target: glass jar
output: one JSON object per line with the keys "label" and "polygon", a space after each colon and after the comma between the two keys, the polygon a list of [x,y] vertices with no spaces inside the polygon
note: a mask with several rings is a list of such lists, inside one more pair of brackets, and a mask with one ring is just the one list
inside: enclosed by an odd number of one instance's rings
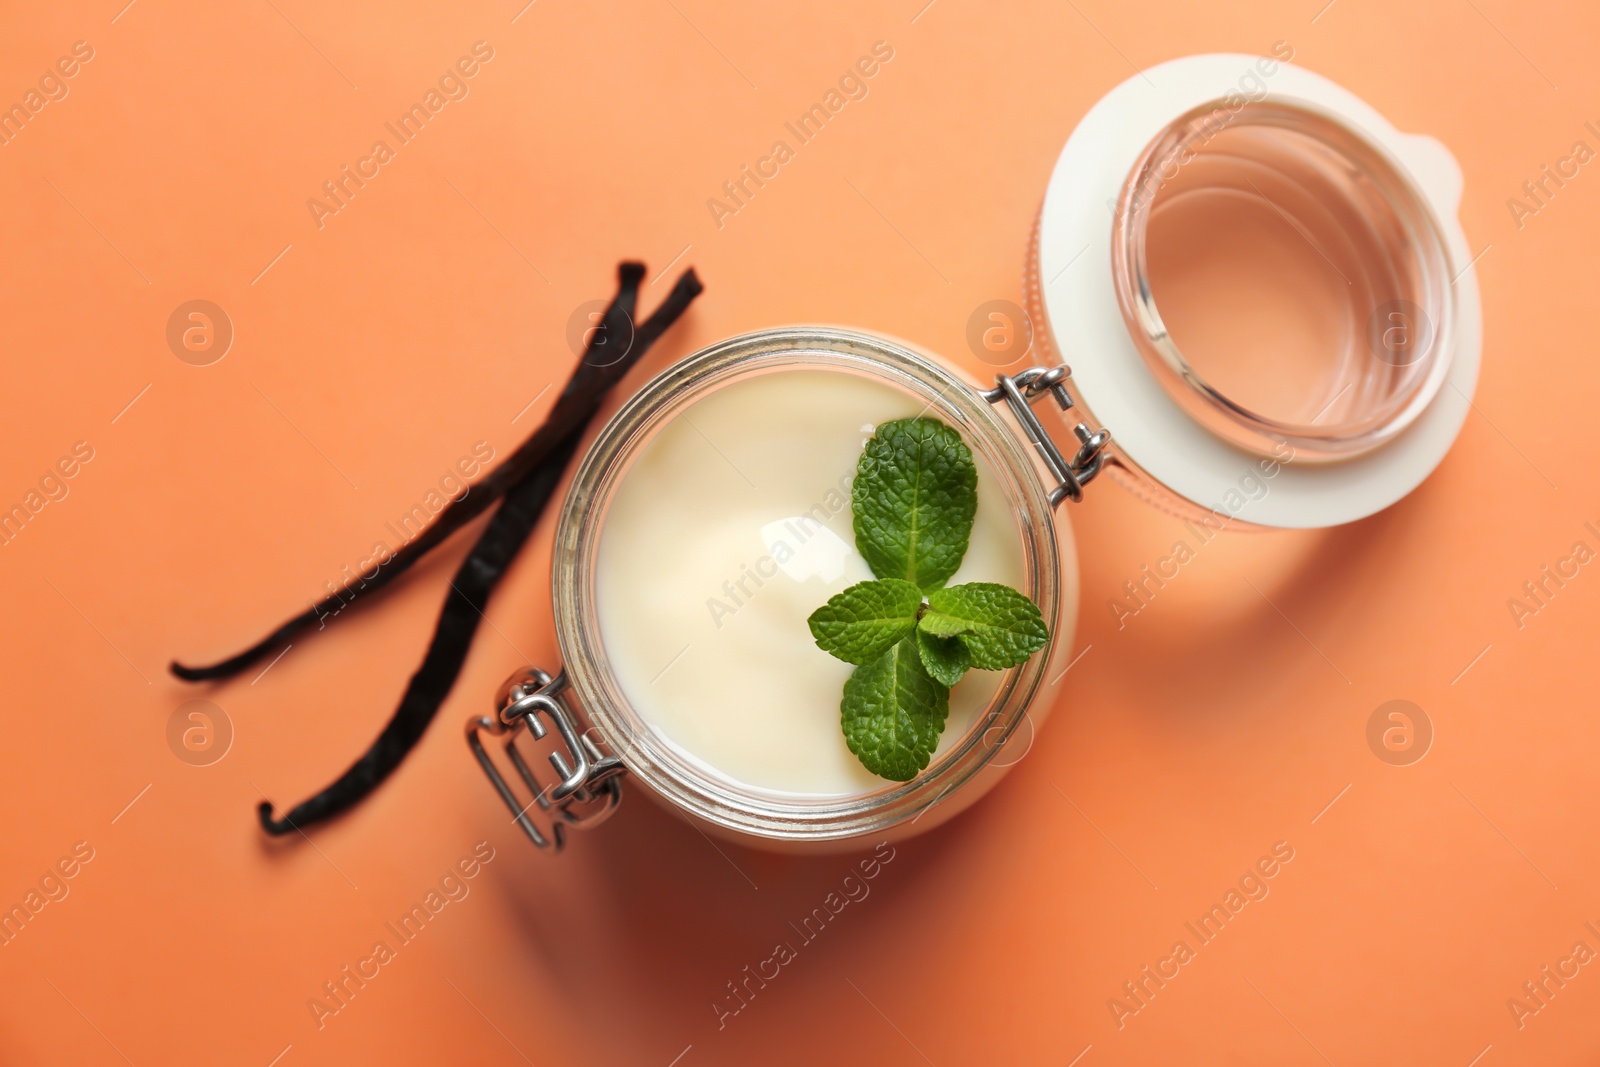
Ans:
{"label": "glass jar", "polygon": [[[1077,566],[1070,530],[1054,509],[1098,474],[1106,437],[1081,430],[1078,454],[1066,458],[1056,449],[1029,404],[1039,399],[1068,410],[1063,371],[1037,368],[1000,378],[988,391],[939,359],[890,340],[840,329],[801,327],[763,331],[732,338],[696,352],[651,380],[610,419],[579,464],[562,507],[554,545],[553,596],[563,671],[556,677],[535,670],[513,678],[501,691],[499,717],[472,720],[468,738],[484,768],[535,843],[560,845],[566,825],[589,825],[608,815],[620,800],[620,777],[693,819],[701,828],[748,843],[788,850],[843,849],[927,830],[961,811],[994,785],[1023,754],[1050,703],[1038,697],[1061,677],[1074,635],[1078,595]],[[641,716],[612,669],[600,628],[596,565],[611,503],[632,464],[654,435],[694,403],[738,381],[796,370],[827,371],[865,377],[909,395],[930,415],[955,428],[996,479],[985,491],[1001,493],[1013,517],[1025,579],[1021,589],[1038,605],[1052,636],[1044,650],[1002,675],[994,694],[963,735],[946,742],[916,778],[846,797],[803,797],[746,788],[684,753]],[[561,744],[547,756],[558,778],[542,781],[518,746],[525,725],[535,741],[550,736],[544,722],[554,725]],[[504,733],[504,748],[531,800],[519,801],[488,755],[479,734]],[[543,809],[551,829],[543,830],[527,816],[534,805]]]}

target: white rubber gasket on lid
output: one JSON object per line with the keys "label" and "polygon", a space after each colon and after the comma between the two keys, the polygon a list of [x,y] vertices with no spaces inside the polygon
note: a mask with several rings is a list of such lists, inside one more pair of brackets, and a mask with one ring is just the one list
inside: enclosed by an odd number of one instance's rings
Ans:
{"label": "white rubber gasket on lid", "polygon": [[[1476,384],[1482,348],[1481,304],[1470,250],[1456,214],[1462,188],[1461,170],[1447,149],[1434,138],[1401,133],[1361,99],[1319,75],[1273,60],[1246,54],[1210,54],[1176,59],[1128,79],[1101,99],[1081,120],[1060,155],[1047,189],[1039,222],[1038,278],[1051,341],[1071,369],[1081,401],[1133,465],[1163,487],[1205,509],[1218,509],[1248,523],[1283,528],[1317,528],[1350,522],[1380,511],[1412,491],[1439,465],[1463,425]],[[1140,153],[1163,129],[1194,108],[1252,90],[1258,99],[1309,106],[1339,120],[1394,160],[1421,191],[1448,246],[1456,318],[1449,376],[1433,403],[1393,441],[1361,456],[1335,463],[1282,465],[1266,483],[1270,491],[1254,500],[1241,489],[1241,478],[1261,475],[1263,458],[1232,446],[1201,427],[1172,400],[1141,359],[1124,321],[1113,284],[1111,258],[1114,205]],[[1264,61],[1275,68],[1269,76],[1256,65]]]}

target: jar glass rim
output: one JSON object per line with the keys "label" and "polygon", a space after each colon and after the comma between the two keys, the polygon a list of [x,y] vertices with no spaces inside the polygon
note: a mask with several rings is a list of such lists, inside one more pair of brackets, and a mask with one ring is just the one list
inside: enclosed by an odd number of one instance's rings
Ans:
{"label": "jar glass rim", "polygon": [[[659,796],[712,825],[763,838],[792,841],[827,841],[873,834],[918,817],[993,763],[1041,688],[1059,628],[1062,588],[1055,520],[1039,470],[1004,411],[988,404],[972,384],[932,359],[883,338],[830,327],[789,327],[744,334],[701,349],[654,377],[608,421],[584,456],[565,499],[556,533],[552,582],[558,642],[571,690],[584,716],[635,778]],[[1053,644],[1007,674],[965,735],[941,750],[917,777],[863,794],[828,798],[792,797],[743,787],[684,753],[649,725],[629,701],[606,656],[596,609],[596,563],[608,505],[636,456],[656,431],[695,401],[733,382],[756,375],[799,369],[839,371],[872,377],[916,395],[988,459],[1016,516],[1029,592],[1051,625]]]}
{"label": "jar glass rim", "polygon": [[[1250,101],[1239,109],[1217,99],[1188,110],[1159,131],[1139,155],[1119,193],[1111,239],[1112,283],[1135,347],[1164,390],[1188,414],[1225,441],[1258,454],[1271,454],[1282,442],[1291,445],[1299,462],[1331,462],[1378,448],[1405,430],[1432,402],[1448,376],[1454,345],[1454,304],[1448,245],[1428,200],[1399,162],[1353,125],[1314,104],[1281,100]],[[1326,424],[1276,418],[1226,395],[1186,357],[1167,330],[1148,276],[1147,232],[1164,186],[1223,135],[1233,137],[1242,132],[1255,138],[1256,160],[1235,140],[1228,148],[1246,165],[1273,167],[1272,153],[1297,154],[1296,164],[1327,184],[1317,191],[1325,197],[1340,198],[1342,189],[1359,202],[1346,205],[1371,231],[1347,264],[1359,283],[1390,273],[1367,321],[1357,330],[1371,351],[1367,374],[1383,381],[1370,390],[1363,386],[1345,415]],[[1393,352],[1383,311],[1391,306],[1406,319],[1408,335],[1427,340]],[[1251,183],[1252,188],[1307,239],[1305,228]],[[1313,152],[1297,151],[1296,141],[1312,147]],[[1379,322],[1378,339],[1369,336]]]}

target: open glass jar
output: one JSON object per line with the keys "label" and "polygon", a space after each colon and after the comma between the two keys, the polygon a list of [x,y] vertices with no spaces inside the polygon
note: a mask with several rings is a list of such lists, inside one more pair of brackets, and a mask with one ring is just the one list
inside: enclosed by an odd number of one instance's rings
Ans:
{"label": "open glass jar", "polygon": [[[468,744],[515,818],[537,845],[561,847],[568,827],[597,824],[620,802],[623,776],[703,829],[751,845],[789,850],[843,850],[932,828],[977,800],[1023,755],[1071,658],[1078,599],[1078,572],[1069,525],[1055,509],[1106,470],[1151,502],[1215,527],[1319,527],[1353,521],[1387,507],[1416,487],[1443,459],[1469,410],[1481,348],[1480,308],[1470,253],[1455,215],[1462,179],[1451,155],[1433,139],[1401,134],[1357,98],[1323,78],[1261,56],[1213,55],[1176,60],[1131,78],[1091,109],[1067,143],[1049,185],[1029,253],[1026,286],[1039,365],[978,384],[936,356],[860,332],[818,327],[776,329],[737,337],[699,351],[653,379],[607,423],[580,464],[559,516],[552,587],[563,670],[553,675],[531,667],[505,683],[493,715],[467,723]],[[1001,676],[949,730],[927,767],[912,779],[819,796],[747,785],[688,750],[640,708],[640,685],[624,680],[602,618],[606,531],[622,487],[653,441],[695,405],[748,381],[818,371],[886,388],[956,429],[981,463],[980,491],[1000,498],[1021,558],[1018,587],[1039,606],[1052,634],[1044,650]],[[1338,277],[1325,345],[1241,372],[1174,335],[1165,317],[1174,251],[1189,272],[1209,270],[1194,227],[1240,207],[1282,224],[1275,239],[1306,243]],[[523,744],[542,742],[553,777]],[[503,739],[504,760],[491,756],[484,734]],[[1230,292],[1245,312],[1260,291]]]}
{"label": "open glass jar", "polygon": [[[994,784],[1022,752],[1010,740],[1021,731],[1024,751],[1047,705],[1036,698],[1060,673],[1072,644],[1077,607],[1077,566],[1069,529],[1054,508],[1078,495],[1100,470],[1107,437],[1083,427],[1073,456],[1059,452],[1029,406],[1033,402],[1070,409],[1063,372],[1034,368],[1002,379],[988,391],[934,358],[893,341],[843,330],[811,327],[771,330],[737,337],[703,349],[654,378],[606,424],[578,467],[562,509],[556,536],[553,591],[564,672],[557,678],[533,671],[510,680],[501,695],[498,717],[469,721],[467,734],[477,757],[535,843],[560,845],[568,825],[587,825],[611,813],[620,798],[617,775],[624,766],[632,780],[713,832],[788,849],[847,848],[861,840],[890,840],[932,827],[959,812]],[[630,694],[603,634],[600,583],[603,537],[619,491],[654,438],[696,404],[737,383],[800,371],[861,378],[905,395],[914,408],[957,429],[985,472],[981,492],[999,495],[1021,555],[1021,590],[1037,604],[1052,633],[1049,645],[1020,666],[1002,674],[960,724],[953,721],[930,765],[910,782],[878,781],[874,787],[826,797],[750,787],[688,751],[640,713],[638,683]],[[533,740],[548,736],[547,722],[562,742],[548,758],[559,779],[535,771],[517,745],[524,724]],[[524,803],[496,768],[478,735],[505,732],[505,754],[529,795]],[[531,806],[550,820],[546,831],[529,818]]]}

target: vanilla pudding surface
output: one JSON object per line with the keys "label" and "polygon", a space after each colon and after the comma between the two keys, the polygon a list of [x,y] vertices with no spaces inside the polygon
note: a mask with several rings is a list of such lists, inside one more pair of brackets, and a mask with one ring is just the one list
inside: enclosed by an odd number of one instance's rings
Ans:
{"label": "vanilla pudding surface", "polygon": [[[597,616],[606,658],[621,688],[639,715],[680,752],[719,776],[756,791],[822,798],[862,794],[893,784],[868,772],[846,746],[839,721],[843,686],[853,668],[815,646],[807,616],[844,588],[875,577],[854,547],[850,490],[859,454],[878,423],[925,414],[925,404],[892,386],[841,371],[794,370],[772,372],[726,385],[677,414],[646,443],[616,490],[602,529],[596,566]],[[1025,589],[1021,536],[1010,506],[987,461],[977,451],[978,506],[969,549],[950,585],[986,580]],[[961,739],[996,691],[1003,673],[972,670],[951,691],[950,710],[939,752]]]}

